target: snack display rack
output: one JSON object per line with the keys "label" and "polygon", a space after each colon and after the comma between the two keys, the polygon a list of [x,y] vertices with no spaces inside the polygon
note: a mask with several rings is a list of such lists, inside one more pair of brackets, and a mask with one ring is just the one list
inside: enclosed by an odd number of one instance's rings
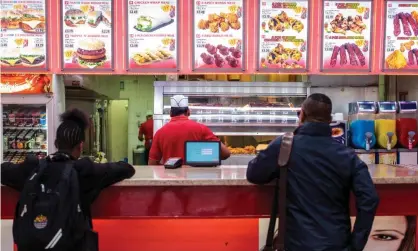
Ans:
{"label": "snack display rack", "polygon": [[284,133],[292,131],[297,127],[298,121],[297,113],[303,100],[309,95],[309,84],[301,82],[277,83],[262,82],[258,83],[243,82],[170,82],[156,81],[154,85],[154,133],[170,120],[170,97],[179,94],[187,96],[189,100],[189,107],[191,111],[190,119],[197,121],[206,125],[229,147],[233,156],[222,164],[242,164],[253,158],[257,151],[264,149],[271,140]]}
{"label": "snack display rack", "polygon": [[4,161],[9,161],[17,163],[24,161],[25,157],[30,154],[35,154],[38,158],[42,158],[54,150],[53,117],[53,108],[52,95],[30,95],[8,94],[0,94],[0,112],[2,115],[2,119],[0,122],[2,134],[2,142],[0,146],[0,163]]}

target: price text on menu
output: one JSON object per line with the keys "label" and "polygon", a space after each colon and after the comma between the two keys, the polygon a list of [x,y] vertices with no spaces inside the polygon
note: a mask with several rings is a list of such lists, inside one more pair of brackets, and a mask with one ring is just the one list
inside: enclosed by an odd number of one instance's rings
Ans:
{"label": "price text on menu", "polygon": [[1,49],[0,58],[0,63],[2,70],[15,70],[16,68],[38,69],[46,69],[46,21],[46,9],[45,0],[2,0],[0,7],[2,12],[1,23],[1,28],[0,45]]}
{"label": "price text on menu", "polygon": [[127,29],[128,33],[128,61],[129,69],[172,69],[176,70],[178,66],[177,57],[177,29],[178,25],[177,8],[177,0],[171,0],[169,1],[128,1],[128,25]]}
{"label": "price text on menu", "polygon": [[386,11],[385,44],[385,48],[384,57],[385,57],[383,69],[386,70],[418,70],[418,1],[386,1]]}
{"label": "price text on menu", "polygon": [[322,69],[327,71],[334,70],[359,70],[370,71],[370,58],[371,32],[372,6],[371,1],[346,1],[342,2],[334,1],[324,1],[323,22],[323,33],[322,44],[323,48],[322,55]]}
{"label": "price text on menu", "polygon": [[62,28],[63,68],[68,69],[113,69],[112,60],[112,0],[85,0],[71,1],[63,0],[62,8]]}
{"label": "price text on menu", "polygon": [[308,0],[304,1],[284,0],[280,1],[274,0],[262,0],[260,6],[259,31],[259,50],[258,67],[260,71],[271,69],[275,70],[280,69],[286,70],[307,69],[308,28],[309,24],[308,7]]}
{"label": "price text on menu", "polygon": [[242,0],[230,0],[226,1],[212,0],[203,1],[195,0],[194,3],[194,54],[193,65],[195,70],[207,70],[211,71],[228,70],[239,70],[243,69],[243,48],[244,38],[243,34],[244,26],[244,8]]}

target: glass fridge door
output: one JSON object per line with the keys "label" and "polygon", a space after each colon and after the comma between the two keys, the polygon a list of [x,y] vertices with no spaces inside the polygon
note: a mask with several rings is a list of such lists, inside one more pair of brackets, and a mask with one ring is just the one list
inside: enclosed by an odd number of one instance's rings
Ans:
{"label": "glass fridge door", "polygon": [[47,120],[46,105],[34,104],[2,104],[2,126],[3,144],[3,161],[18,163],[23,162],[28,155],[35,155],[39,158],[43,158],[47,155],[48,149],[48,127]]}

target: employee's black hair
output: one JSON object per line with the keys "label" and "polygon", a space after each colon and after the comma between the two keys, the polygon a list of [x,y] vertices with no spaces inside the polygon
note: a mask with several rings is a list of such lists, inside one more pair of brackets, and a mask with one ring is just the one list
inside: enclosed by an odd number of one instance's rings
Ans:
{"label": "employee's black hair", "polygon": [[56,134],[55,146],[60,151],[72,151],[76,146],[85,141],[85,130],[88,128],[89,124],[87,116],[81,110],[77,109],[73,109],[68,111],[67,111],[60,115],[61,123],[58,128]]}
{"label": "employee's black hair", "polygon": [[174,117],[182,115],[186,115],[189,109],[188,107],[171,107],[170,114],[171,117]]}
{"label": "employee's black hair", "polygon": [[324,94],[320,93],[316,93],[311,95],[302,103],[302,111],[304,114],[304,120],[307,122],[319,122],[330,123],[332,119],[331,112],[332,114],[332,102],[330,98]]}

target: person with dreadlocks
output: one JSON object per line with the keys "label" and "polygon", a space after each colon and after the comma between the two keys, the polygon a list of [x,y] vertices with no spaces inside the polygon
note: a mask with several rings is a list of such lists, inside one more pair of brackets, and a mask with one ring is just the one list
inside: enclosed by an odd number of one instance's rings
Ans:
{"label": "person with dreadlocks", "polygon": [[[49,227],[53,227],[60,219],[53,219],[57,217],[64,216],[71,205],[70,200],[77,198],[77,203],[72,212],[71,217],[78,213],[82,212],[82,224],[87,225],[68,228],[78,233],[69,233],[65,227],[81,218],[67,219],[64,224],[53,238],[46,241],[48,245],[41,250],[79,251],[95,250],[90,244],[86,244],[92,236],[95,240],[97,245],[97,235],[94,236],[90,206],[104,188],[133,176],[136,170],[129,164],[124,162],[110,163],[94,163],[88,158],[80,158],[85,140],[85,132],[89,126],[88,120],[84,113],[76,108],[63,113],[60,117],[62,121],[56,132],[55,145],[58,151],[48,156],[43,160],[39,160],[34,156],[28,156],[24,162],[17,164],[6,162],[1,164],[1,184],[13,188],[21,193],[17,209],[21,208],[25,193],[37,198],[31,203],[24,203],[23,209],[16,214],[19,219],[15,218],[13,227],[14,239],[19,251],[31,250],[36,251],[41,249],[35,248],[35,244],[26,243],[19,246],[19,242],[24,242],[20,237],[19,221],[24,220],[24,215],[31,215],[30,210],[44,210],[52,200],[56,200],[52,210],[63,204],[67,205],[61,208],[58,215],[48,215],[51,211],[46,212],[29,219],[30,227],[35,226],[36,230],[49,229],[44,234],[52,231]],[[64,193],[59,190],[68,185],[71,189],[65,196],[59,197]],[[77,240],[72,241],[65,240],[64,236],[79,236]],[[32,230],[26,225],[24,235],[29,238]],[[39,181],[40,185],[31,186],[35,180]],[[42,232],[37,239],[41,242]],[[59,245],[67,241],[65,247]],[[28,192],[29,187],[36,190]],[[39,190],[43,193],[38,196]],[[72,190],[75,186],[78,190]],[[37,231],[32,235],[38,235]],[[62,182],[64,178],[66,182]]]}
{"label": "person with dreadlocks", "polygon": [[[303,102],[299,117],[300,126],[294,131],[292,148],[287,166],[288,172],[287,178],[286,225],[284,231],[284,245],[286,250],[297,251],[360,251],[364,249],[371,231],[379,199],[367,166],[356,154],[353,150],[333,140],[330,125],[332,118],[332,103],[329,97],[323,94],[316,93],[311,95]],[[267,149],[259,153],[257,157],[248,163],[247,180],[252,183],[259,184],[266,184],[279,177],[278,158],[282,139],[279,137],[269,145]],[[350,212],[349,208],[350,200],[350,190],[356,198],[357,216],[351,233]]]}

